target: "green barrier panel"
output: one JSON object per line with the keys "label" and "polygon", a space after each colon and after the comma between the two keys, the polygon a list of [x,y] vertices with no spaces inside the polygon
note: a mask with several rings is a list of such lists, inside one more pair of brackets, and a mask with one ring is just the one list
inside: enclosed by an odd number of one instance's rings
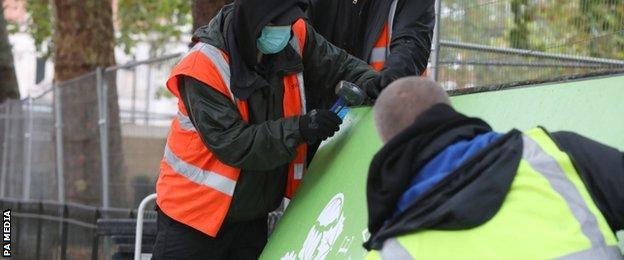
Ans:
{"label": "green barrier panel", "polygon": [[624,76],[613,76],[601,78],[535,86],[522,88],[473,94],[452,97],[452,101],[456,108],[467,115],[481,117],[495,129],[501,131],[506,131],[512,128],[525,130],[541,124],[550,131],[571,130],[596,140],[624,150]]}
{"label": "green barrier panel", "polygon": [[[320,148],[296,197],[291,203],[270,239],[260,259],[361,259],[367,254],[361,245],[368,237],[365,187],[369,164],[372,157],[381,146],[381,142],[375,132],[371,108],[352,109],[338,133]],[[481,117],[492,125],[497,131],[506,131],[514,127],[523,130],[541,125],[552,131],[563,130],[571,130],[624,150],[624,76],[618,76],[524,88],[464,95],[453,97],[452,101],[456,108],[467,115]]]}
{"label": "green barrier panel", "polygon": [[350,110],[339,132],[330,141],[322,145],[316,155],[302,184],[270,238],[261,259],[326,259],[361,259],[366,253],[361,245],[363,240],[369,238],[366,231],[367,221],[365,195],[364,191],[368,166],[372,157],[381,145],[381,141],[377,136],[373,126],[372,111],[369,107]]}

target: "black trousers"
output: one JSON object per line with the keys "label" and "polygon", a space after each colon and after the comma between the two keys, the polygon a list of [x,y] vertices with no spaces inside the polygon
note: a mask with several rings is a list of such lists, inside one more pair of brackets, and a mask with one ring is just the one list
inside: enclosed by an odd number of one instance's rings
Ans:
{"label": "black trousers", "polygon": [[201,232],[179,222],[167,216],[160,210],[158,210],[157,223],[157,235],[152,258],[157,260],[166,259],[258,259],[267,241],[267,217],[260,218],[255,220],[243,222],[229,223],[224,223],[215,239]]}

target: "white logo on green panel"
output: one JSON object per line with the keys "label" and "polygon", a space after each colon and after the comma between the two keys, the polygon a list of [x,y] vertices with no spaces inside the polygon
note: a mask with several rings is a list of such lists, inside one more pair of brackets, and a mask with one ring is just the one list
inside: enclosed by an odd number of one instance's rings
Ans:
{"label": "white logo on green panel", "polygon": [[[333,248],[339,236],[343,231],[345,218],[343,213],[344,197],[343,193],[337,193],[326,205],[309,231],[300,251],[297,254],[294,250],[286,253],[281,259],[284,260],[292,260],[296,259],[311,260],[324,259]],[[353,236],[342,241],[338,253],[346,253],[353,239]]]}

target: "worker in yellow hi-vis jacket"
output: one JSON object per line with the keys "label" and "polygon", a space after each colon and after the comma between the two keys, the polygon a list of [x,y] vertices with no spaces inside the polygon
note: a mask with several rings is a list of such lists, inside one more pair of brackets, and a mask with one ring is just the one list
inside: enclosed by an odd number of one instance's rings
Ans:
{"label": "worker in yellow hi-vis jacket", "polygon": [[506,133],[495,132],[481,119],[464,116],[453,109],[445,92],[438,84],[423,78],[410,77],[396,81],[382,92],[374,107],[375,123],[385,144],[372,161],[368,178],[367,194],[370,238],[364,246],[371,251],[367,259],[622,259],[614,233],[624,227],[624,153],[574,133],[566,132],[549,132],[541,127],[523,132],[514,129]]}

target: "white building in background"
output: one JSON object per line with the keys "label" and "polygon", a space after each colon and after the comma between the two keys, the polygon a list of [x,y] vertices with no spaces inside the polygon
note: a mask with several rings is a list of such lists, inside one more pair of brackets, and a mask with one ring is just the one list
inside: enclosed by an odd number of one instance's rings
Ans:
{"label": "white building in background", "polygon": [[[9,35],[9,40],[12,46],[14,61],[14,65],[16,72],[21,97],[26,97],[30,95],[37,95],[37,93],[41,93],[44,88],[49,88],[49,84],[52,80],[53,70],[52,64],[46,64],[45,69],[46,77],[38,86],[35,81],[36,76],[37,54],[33,38],[27,32],[19,32]],[[25,0],[4,0],[3,2],[5,19],[9,22],[23,25],[26,21],[25,4]]]}
{"label": "white building in background", "polygon": [[[117,77],[118,81],[118,91],[120,108],[122,112],[123,121],[127,122],[131,118],[135,118],[137,123],[142,123],[147,115],[158,117],[159,113],[164,116],[174,114],[177,109],[175,100],[170,98],[157,98],[157,92],[163,88],[173,62],[173,60],[152,66],[139,66],[134,70],[120,70]],[[54,63],[48,59],[44,64],[40,64],[40,69],[44,70],[44,77],[40,82],[36,82],[37,70],[37,60],[40,55],[37,52],[33,37],[23,30],[9,35],[9,40],[12,46],[14,61],[21,97],[35,97],[51,88],[54,72]],[[25,0],[2,0],[4,7],[4,17],[10,22],[25,26],[27,15],[25,8]],[[138,61],[150,59],[150,46],[145,43],[138,43],[131,55],[127,54],[120,48],[116,48],[115,53],[117,64],[123,64],[133,61]],[[187,42],[183,41],[171,44],[166,53],[182,53],[188,50]],[[190,39],[190,35],[181,37],[181,39]],[[168,120],[162,120],[162,124],[168,124]],[[136,112],[133,117],[131,111]],[[112,1],[115,7],[116,0]]]}

